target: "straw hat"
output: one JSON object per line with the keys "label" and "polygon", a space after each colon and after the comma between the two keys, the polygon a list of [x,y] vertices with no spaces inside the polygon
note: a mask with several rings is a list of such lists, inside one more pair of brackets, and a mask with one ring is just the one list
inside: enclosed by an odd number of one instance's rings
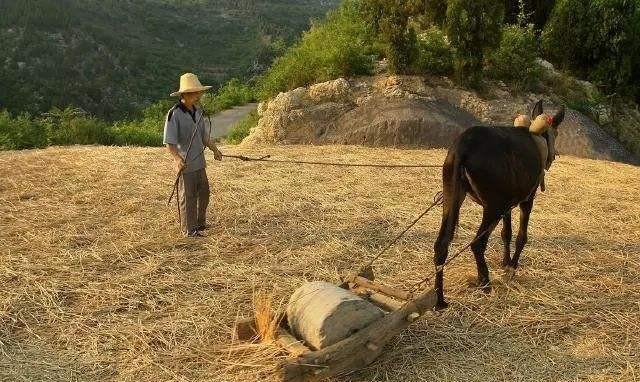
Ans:
{"label": "straw hat", "polygon": [[212,88],[212,86],[203,86],[196,75],[192,73],[184,73],[180,78],[180,86],[179,90],[170,94],[171,97],[178,96],[184,93],[188,93],[204,91],[208,90]]}

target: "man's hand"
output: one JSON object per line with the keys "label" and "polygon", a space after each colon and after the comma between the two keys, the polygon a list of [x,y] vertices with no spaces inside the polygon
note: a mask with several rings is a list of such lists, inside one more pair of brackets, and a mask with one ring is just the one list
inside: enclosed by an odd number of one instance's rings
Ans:
{"label": "man's hand", "polygon": [[210,147],[214,154],[214,159],[218,161],[221,161],[223,157],[221,152],[220,151],[216,146],[212,144]]}
{"label": "man's hand", "polygon": [[166,147],[168,151],[173,159],[176,168],[179,173],[186,165],[185,161],[179,153],[176,145],[172,144],[166,144]]}
{"label": "man's hand", "polygon": [[176,170],[179,172],[184,169],[184,168],[186,165],[184,159],[178,155],[177,154],[174,158],[174,163],[176,167]]}

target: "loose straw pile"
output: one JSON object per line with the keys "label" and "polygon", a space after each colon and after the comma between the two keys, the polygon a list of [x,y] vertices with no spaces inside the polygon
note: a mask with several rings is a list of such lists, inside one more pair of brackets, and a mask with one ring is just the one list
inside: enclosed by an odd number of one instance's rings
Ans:
{"label": "loose straw pile", "polygon": [[[274,381],[274,366],[285,356],[276,345],[232,342],[232,325],[240,317],[252,314],[255,289],[269,290],[275,301],[286,300],[303,280],[335,281],[381,248],[430,203],[441,182],[439,169],[389,169],[297,167],[227,161],[216,164],[207,152],[212,195],[209,213],[212,228],[205,239],[185,239],[179,233],[175,208],[164,205],[174,175],[170,161],[163,149],[139,148],[75,147],[0,153],[0,380],[59,381]],[[491,380],[554,381],[632,381],[640,375],[640,197],[638,191],[640,168],[620,164],[560,157],[547,177],[548,189],[536,202],[522,266],[514,280],[502,280],[500,266],[503,251],[497,228],[487,252],[494,290],[488,295],[468,285],[477,274],[471,254],[461,255],[445,272],[449,311],[429,315],[394,340],[375,364],[340,381],[486,381]],[[439,210],[426,216],[374,265],[381,282],[407,287],[433,271],[433,246],[441,218]],[[277,158],[350,162],[442,163],[445,151],[293,146],[267,148]],[[480,220],[480,209],[467,200],[452,251],[471,240]],[[225,153],[257,156],[268,150],[223,147]],[[264,313],[278,309],[263,305]],[[268,330],[271,314],[264,315]]]}

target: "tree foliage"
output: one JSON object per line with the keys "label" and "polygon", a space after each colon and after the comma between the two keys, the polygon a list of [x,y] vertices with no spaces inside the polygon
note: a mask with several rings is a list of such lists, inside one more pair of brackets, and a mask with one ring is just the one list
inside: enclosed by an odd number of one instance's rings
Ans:
{"label": "tree foliage", "polygon": [[542,69],[536,61],[538,57],[539,49],[539,45],[532,25],[522,27],[514,25],[510,25],[503,28],[500,44],[494,51],[490,53],[487,59],[489,75],[496,79],[502,80],[512,85],[518,90],[532,90],[541,79]]}
{"label": "tree foliage", "polygon": [[472,1],[462,0],[449,0],[447,12],[446,31],[452,45],[456,49],[455,66],[455,73],[457,82],[474,87],[481,86],[484,61],[485,55],[499,44],[504,11],[503,4],[497,0],[476,0]]}
{"label": "tree foliage", "polygon": [[580,77],[585,78],[596,83],[608,93],[634,94],[638,97],[638,88],[640,81],[640,0],[559,0],[543,33],[543,45],[545,52],[551,60],[562,68],[569,70]]}
{"label": "tree foliage", "polygon": [[417,41],[415,29],[409,25],[410,17],[420,13],[422,2],[418,0],[368,0],[363,3],[364,7],[363,11],[369,21],[374,27],[385,46],[387,59],[389,60],[389,67],[392,72],[399,73],[405,73],[409,71],[411,64],[416,58],[416,45]]}

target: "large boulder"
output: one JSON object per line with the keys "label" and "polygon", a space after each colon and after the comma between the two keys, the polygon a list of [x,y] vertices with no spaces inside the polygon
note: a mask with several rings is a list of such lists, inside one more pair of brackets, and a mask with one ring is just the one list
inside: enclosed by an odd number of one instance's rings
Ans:
{"label": "large boulder", "polygon": [[583,114],[573,110],[568,110],[562,123],[559,127],[559,135],[556,144],[557,149],[560,154],[570,155],[580,157],[603,160],[615,161],[634,164],[640,164],[637,158],[630,154],[616,139],[611,136],[592,120]]}
{"label": "large boulder", "polygon": [[371,146],[381,146],[404,147],[416,146],[430,148],[448,147],[456,136],[469,126],[478,123],[473,115],[455,107],[448,103],[432,98],[402,98],[390,100],[383,97],[375,97],[366,103],[346,112],[339,119],[321,138],[327,143],[338,144],[355,144]]}
{"label": "large boulder", "polygon": [[[545,111],[551,112],[556,108],[549,97],[538,94],[514,94],[503,84],[499,84],[485,96],[457,87],[447,78],[389,75],[377,75],[350,79],[341,78],[280,94],[272,100],[261,104],[258,109],[260,118],[257,125],[242,144],[349,144],[378,146],[447,148],[459,133],[468,127],[479,124],[496,125],[510,125],[517,114],[528,113],[531,105],[541,98],[545,101]],[[570,110],[560,128],[560,135],[557,143],[560,154],[633,163],[639,163],[636,158],[592,120],[579,112]],[[605,109],[597,115],[604,124],[611,119],[610,113]],[[583,84],[587,92],[589,84]]]}

